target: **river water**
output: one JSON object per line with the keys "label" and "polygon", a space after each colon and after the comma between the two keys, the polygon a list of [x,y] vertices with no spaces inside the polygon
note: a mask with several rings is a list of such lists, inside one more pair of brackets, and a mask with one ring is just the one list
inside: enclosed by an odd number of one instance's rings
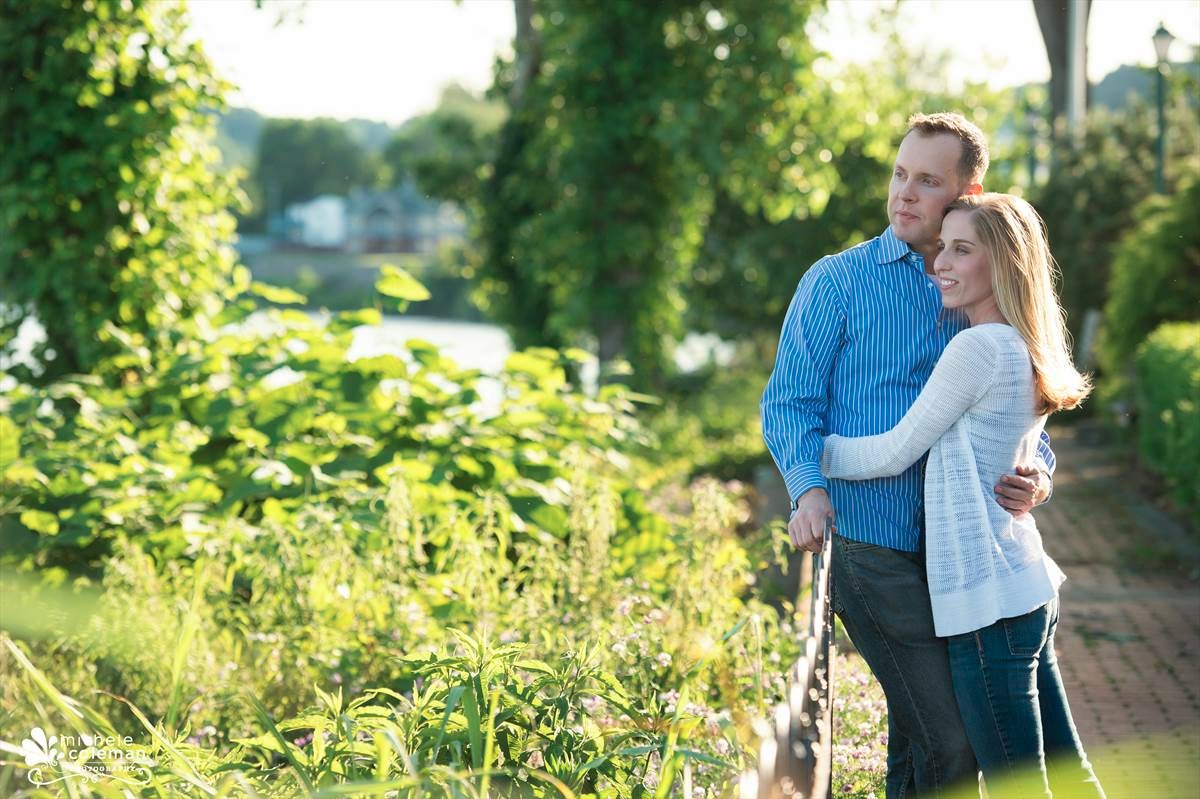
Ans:
{"label": "river water", "polygon": [[[415,316],[385,315],[379,325],[357,327],[348,356],[350,360],[384,354],[397,354],[405,349],[405,343],[411,339],[421,339],[438,347],[442,353],[464,368],[477,369],[487,374],[495,374],[502,370],[505,360],[512,351],[511,340],[504,330],[494,325]],[[675,353],[676,366],[686,373],[703,366],[712,358],[719,364],[727,364],[733,356],[733,345],[713,335],[692,333],[686,337]],[[18,333],[14,361],[26,362],[33,346],[44,338],[43,328],[34,320],[29,318]],[[598,371],[596,363],[585,365],[581,375],[585,390],[595,386]],[[255,330],[268,324],[266,311],[258,311],[240,325]],[[320,322],[329,316],[320,312],[309,312],[310,317]],[[0,359],[0,371],[8,365]]]}

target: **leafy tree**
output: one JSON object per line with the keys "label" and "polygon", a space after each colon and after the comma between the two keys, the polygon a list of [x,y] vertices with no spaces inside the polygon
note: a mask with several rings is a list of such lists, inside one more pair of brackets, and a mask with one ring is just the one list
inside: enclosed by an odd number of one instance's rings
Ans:
{"label": "leafy tree", "polygon": [[281,211],[289,204],[310,199],[323,193],[346,194],[352,188],[377,183],[378,165],[374,158],[349,132],[345,124],[331,119],[267,119],[259,139],[253,176],[264,197],[263,213],[269,214]]}
{"label": "leafy tree", "polygon": [[[0,1],[0,293],[6,301],[0,321],[0,352],[10,355],[16,330],[29,316],[38,318],[47,336],[32,354],[44,367],[40,380],[87,371],[128,344],[156,351],[165,345],[161,334],[185,319],[215,312],[244,279],[236,268],[232,246],[233,220],[226,209],[239,200],[233,181],[211,169],[218,156],[211,142],[212,118],[203,111],[221,107],[226,86],[215,78],[200,45],[185,38],[185,7],[142,0],[96,0],[86,3]],[[23,366],[12,371],[30,378]]]}
{"label": "leafy tree", "polygon": [[1014,163],[1008,151],[1024,142],[995,135],[1004,127],[1023,124],[1011,95],[976,85],[954,88],[948,84],[948,53],[913,49],[900,36],[893,13],[880,13],[872,23],[887,43],[877,59],[864,64],[848,64],[834,71],[822,69],[806,97],[810,110],[805,128],[797,132],[792,148],[827,162],[835,177],[832,187],[814,186],[802,179],[793,190],[812,199],[815,192],[827,195],[822,205],[800,204],[784,219],[774,219],[760,210],[752,213],[719,190],[705,239],[688,281],[688,322],[693,329],[716,332],[727,338],[754,338],[762,345],[761,359],[769,361],[787,305],[804,270],[821,257],[879,234],[888,223],[885,214],[889,172],[909,115],[917,111],[959,110],[991,134],[992,166],[986,179],[988,189],[1008,191],[1015,181]]}
{"label": "leafy tree", "polygon": [[497,101],[479,99],[460,86],[452,85],[444,89],[436,110],[406,122],[385,147],[382,156],[385,167],[385,180],[392,185],[407,175],[414,177],[421,190],[431,196],[456,202],[465,207],[478,197],[481,187],[479,173],[495,149],[495,137],[505,117],[505,107]]}
{"label": "leafy tree", "polygon": [[811,125],[814,51],[803,31],[813,3],[766,4],[744,0],[724,2],[573,2],[517,2],[517,59],[501,66],[495,89],[507,98],[510,111],[481,201],[480,299],[510,329],[517,345],[594,343],[603,362],[627,357],[645,381],[666,370],[666,343],[681,333],[686,276],[701,244],[718,190],[747,211],[782,220],[801,206],[820,211],[836,177],[816,144],[797,150],[796,139]]}

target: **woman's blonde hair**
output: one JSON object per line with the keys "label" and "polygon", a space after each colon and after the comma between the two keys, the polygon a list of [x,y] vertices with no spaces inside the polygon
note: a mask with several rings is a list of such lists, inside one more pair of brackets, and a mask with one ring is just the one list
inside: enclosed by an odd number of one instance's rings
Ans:
{"label": "woman's blonde hair", "polygon": [[1090,378],[1077,370],[1072,361],[1064,311],[1055,292],[1058,269],[1049,249],[1044,223],[1032,206],[1019,197],[996,192],[961,197],[947,207],[946,214],[958,210],[967,211],[991,267],[992,286],[999,310],[1025,341],[1032,361],[1035,393],[1039,413],[1048,413],[1077,407],[1092,390]]}

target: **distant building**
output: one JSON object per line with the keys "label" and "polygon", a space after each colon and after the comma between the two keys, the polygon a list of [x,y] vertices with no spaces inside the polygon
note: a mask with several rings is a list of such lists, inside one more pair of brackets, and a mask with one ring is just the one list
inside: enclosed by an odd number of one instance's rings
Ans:
{"label": "distant building", "polygon": [[462,238],[465,234],[465,220],[460,210],[452,203],[432,200],[422,195],[410,180],[390,190],[355,189],[351,193],[347,202],[347,214],[349,226],[347,249],[354,252],[393,252],[426,253],[435,251],[443,242]]}
{"label": "distant building", "polygon": [[363,253],[376,252],[423,253],[435,252],[443,242],[463,239],[465,235],[465,220],[460,209],[453,203],[436,201],[423,196],[411,181],[387,190],[353,189],[348,197],[322,195],[306,202],[288,206],[281,217],[275,220],[270,229],[275,238],[293,246]]}
{"label": "distant building", "polygon": [[344,197],[326,194],[303,203],[292,204],[285,212],[290,224],[287,229],[289,242],[306,247],[330,249],[345,249],[348,238],[348,225],[347,202]]}

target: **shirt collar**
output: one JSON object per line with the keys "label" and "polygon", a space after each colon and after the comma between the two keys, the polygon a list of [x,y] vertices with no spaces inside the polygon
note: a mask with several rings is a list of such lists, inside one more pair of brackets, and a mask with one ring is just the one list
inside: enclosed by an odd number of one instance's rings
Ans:
{"label": "shirt collar", "polygon": [[908,265],[919,265],[923,268],[923,258],[906,243],[897,238],[890,224],[885,231],[878,237],[875,249],[876,263],[883,264],[904,260]]}

